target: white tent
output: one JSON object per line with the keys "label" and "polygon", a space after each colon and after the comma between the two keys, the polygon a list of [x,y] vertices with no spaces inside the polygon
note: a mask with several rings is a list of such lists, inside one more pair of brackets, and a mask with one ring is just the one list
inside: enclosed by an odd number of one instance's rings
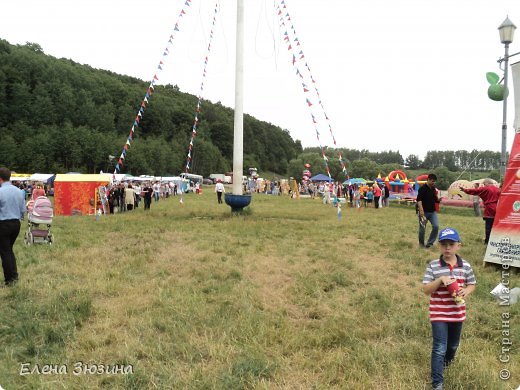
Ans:
{"label": "white tent", "polygon": [[46,174],[36,173],[32,175],[31,175],[29,179],[30,181],[41,182],[45,184],[47,184],[49,180],[55,176],[55,174]]}

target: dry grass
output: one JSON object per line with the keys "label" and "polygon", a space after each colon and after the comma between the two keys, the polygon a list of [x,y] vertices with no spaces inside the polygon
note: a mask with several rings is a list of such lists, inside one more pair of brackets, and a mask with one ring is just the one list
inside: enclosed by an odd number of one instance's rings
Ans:
{"label": "dry grass", "polygon": [[[212,388],[421,389],[429,387],[430,330],[427,315],[427,297],[422,294],[420,282],[427,262],[436,256],[435,250],[420,250],[416,243],[416,219],[412,208],[367,209],[360,213],[346,208],[339,222],[333,209],[316,200],[293,200],[256,194],[249,214],[232,217],[226,205],[217,205],[213,194],[206,190],[203,196],[188,195],[183,206],[174,198],[154,204],[148,214],[143,210],[102,218],[55,218],[56,246],[16,247],[22,281],[14,290],[0,290],[2,321],[0,340],[6,351],[0,351],[0,384],[5,388],[123,388],[127,389]],[[490,389],[515,388],[519,382],[518,351],[512,351],[512,364],[499,363],[502,309],[487,294],[500,280],[500,269],[482,266],[484,246],[479,242],[484,224],[464,210],[449,210],[441,215],[441,226],[454,226],[460,229],[465,245],[460,253],[474,265],[479,283],[478,291],[469,301],[469,315],[456,365],[447,374],[447,389]],[[100,364],[133,364],[133,375],[71,375],[73,364],[79,361]],[[36,364],[69,364],[69,375],[19,375],[21,362]],[[507,383],[497,379],[500,368],[508,368],[513,376]],[[518,334],[518,323],[513,320],[511,334]],[[518,286],[518,274],[513,274],[510,281]],[[517,317],[518,306],[506,309]]]}

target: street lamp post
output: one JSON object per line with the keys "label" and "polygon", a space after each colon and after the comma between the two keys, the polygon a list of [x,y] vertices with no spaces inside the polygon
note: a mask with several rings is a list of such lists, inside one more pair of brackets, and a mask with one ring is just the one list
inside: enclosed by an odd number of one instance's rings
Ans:
{"label": "street lamp post", "polygon": [[505,52],[503,60],[504,62],[504,89],[503,110],[502,133],[501,155],[500,170],[500,178],[502,182],[505,176],[507,162],[506,159],[507,131],[507,103],[508,91],[507,87],[508,83],[508,70],[509,48],[509,44],[512,43],[516,27],[507,16],[503,23],[498,27],[501,43],[505,44]]}

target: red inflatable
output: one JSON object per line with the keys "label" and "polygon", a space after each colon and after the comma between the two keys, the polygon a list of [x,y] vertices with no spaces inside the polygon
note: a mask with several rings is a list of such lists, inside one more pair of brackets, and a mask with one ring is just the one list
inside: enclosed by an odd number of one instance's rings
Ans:
{"label": "red inflatable", "polygon": [[407,178],[406,174],[402,171],[398,170],[393,170],[395,171],[390,172],[388,176],[389,181],[393,182],[402,181],[406,180]]}

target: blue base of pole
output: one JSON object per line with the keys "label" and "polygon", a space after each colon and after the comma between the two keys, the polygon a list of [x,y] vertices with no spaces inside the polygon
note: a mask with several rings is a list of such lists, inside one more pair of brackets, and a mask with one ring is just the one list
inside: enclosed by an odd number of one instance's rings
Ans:
{"label": "blue base of pole", "polygon": [[242,195],[238,195],[225,193],[225,203],[231,207],[231,211],[235,213],[241,213],[244,207],[246,207],[251,203],[252,197],[250,194]]}

